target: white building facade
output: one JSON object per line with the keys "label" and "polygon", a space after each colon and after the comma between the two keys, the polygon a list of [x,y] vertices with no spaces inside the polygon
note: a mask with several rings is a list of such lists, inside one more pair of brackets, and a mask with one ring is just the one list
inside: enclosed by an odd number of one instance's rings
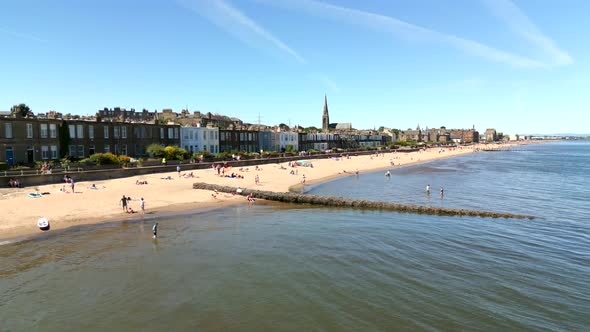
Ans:
{"label": "white building facade", "polygon": [[212,154],[219,153],[219,128],[215,127],[202,127],[199,126],[195,127],[180,127],[181,135],[180,139],[181,147],[191,154],[202,151],[206,151]]}
{"label": "white building facade", "polygon": [[273,132],[271,138],[272,149],[275,151],[282,152],[286,149],[288,145],[292,145],[294,150],[299,150],[299,134],[296,132],[286,132],[281,131],[277,132]]}

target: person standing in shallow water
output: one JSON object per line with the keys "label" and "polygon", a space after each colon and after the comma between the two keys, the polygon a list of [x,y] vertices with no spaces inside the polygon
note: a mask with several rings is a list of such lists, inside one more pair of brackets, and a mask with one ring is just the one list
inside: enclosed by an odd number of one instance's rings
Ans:
{"label": "person standing in shallow water", "polygon": [[122,198],[121,197],[121,201],[122,207],[124,212],[127,212],[127,199],[124,194]]}
{"label": "person standing in shallow water", "polygon": [[153,225],[152,229],[153,235],[153,239],[156,239],[157,237],[157,232],[158,224],[157,222]]}
{"label": "person standing in shallow water", "polygon": [[426,192],[426,194],[430,194],[430,186],[428,183],[425,190]]}
{"label": "person standing in shallow water", "polygon": [[140,207],[141,213],[143,216],[145,213],[145,202],[142,196],[140,203]]}

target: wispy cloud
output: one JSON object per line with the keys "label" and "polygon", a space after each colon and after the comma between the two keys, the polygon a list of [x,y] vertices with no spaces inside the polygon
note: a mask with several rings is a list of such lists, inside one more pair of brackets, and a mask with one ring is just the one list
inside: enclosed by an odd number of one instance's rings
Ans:
{"label": "wispy cloud", "polygon": [[31,34],[27,34],[14,31],[10,30],[0,27],[0,33],[4,33],[12,36],[17,38],[29,40],[37,42],[46,43],[47,41]]}
{"label": "wispy cloud", "polygon": [[[388,32],[400,38],[417,42],[442,43],[457,48],[464,52],[490,61],[502,63],[517,67],[543,67],[548,66],[544,62],[497,49],[491,46],[475,41],[423,27],[388,16],[350,8],[338,6],[314,0],[257,0],[257,1],[289,9],[299,10],[309,14],[361,26],[375,30]],[[539,38],[540,34],[531,34],[529,38],[536,38],[538,43],[550,49],[553,44],[547,39]]]}
{"label": "wispy cloud", "polygon": [[426,85],[420,86],[417,88],[409,88],[407,92],[416,94],[420,95],[429,94],[434,92],[443,93],[453,92],[454,93],[470,93],[479,91],[486,86],[487,80],[482,78],[476,77],[470,77],[462,79],[451,81],[435,83],[433,84],[429,83]]}
{"label": "wispy cloud", "polygon": [[541,49],[551,57],[554,64],[561,65],[567,65],[573,63],[573,59],[569,54],[558,47],[553,40],[544,35],[519,7],[509,0],[482,0],[486,7],[497,17],[502,20],[513,30],[523,38]]}
{"label": "wispy cloud", "polygon": [[330,92],[339,93],[340,91],[336,83],[325,74],[320,72],[314,72],[309,74],[310,78],[323,84]]}
{"label": "wispy cloud", "polygon": [[179,0],[178,2],[187,8],[197,13],[241,40],[246,43],[252,46],[260,46],[261,40],[265,45],[260,47],[268,47],[269,44],[290,56],[300,63],[307,63],[305,59],[283,41],[261,26],[256,22],[231,4],[223,0]]}

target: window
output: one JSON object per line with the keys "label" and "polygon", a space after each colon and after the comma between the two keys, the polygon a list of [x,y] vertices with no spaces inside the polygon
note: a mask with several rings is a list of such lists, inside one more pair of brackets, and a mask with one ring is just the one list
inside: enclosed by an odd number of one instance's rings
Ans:
{"label": "window", "polygon": [[27,138],[33,138],[33,125],[31,123],[27,123],[26,125],[27,133]]}
{"label": "window", "polygon": [[114,133],[113,137],[116,139],[120,138],[119,137],[119,128],[118,126],[114,126]]}
{"label": "window", "polygon": [[128,145],[124,144],[122,145],[121,146],[121,154],[126,156],[127,154],[127,146]]}
{"label": "window", "polygon": [[206,132],[204,129],[203,134],[203,140],[206,140]]}
{"label": "window", "polygon": [[171,139],[174,137],[174,128],[168,128],[168,138]]}
{"label": "window", "polygon": [[58,159],[58,155],[57,146],[55,145],[53,145],[50,147],[51,151],[51,159],[55,160]]}
{"label": "window", "polygon": [[160,139],[164,139],[165,138],[164,136],[165,132],[164,134],[164,128],[162,127],[160,127]]}
{"label": "window", "polygon": [[12,131],[12,123],[5,123],[5,137],[8,138],[13,138]]}
{"label": "window", "polygon": [[77,150],[78,156],[78,158],[83,158],[84,156],[84,147],[83,145],[79,145]]}
{"label": "window", "polygon": [[174,128],[174,137],[175,139],[179,139],[179,128]]}
{"label": "window", "polygon": [[40,137],[43,138],[47,138],[48,136],[48,129],[47,124],[40,124]]}
{"label": "window", "polygon": [[[104,138],[107,139],[109,138],[109,127],[110,126],[106,125],[104,127]],[[104,151],[107,152],[109,151]]]}
{"label": "window", "polygon": [[109,153],[110,151],[110,144],[109,146],[108,144],[104,146],[104,151],[105,153]]}
{"label": "window", "polygon": [[74,157],[76,156],[76,146],[74,145],[70,145],[69,148],[69,156]]}
{"label": "window", "polygon": [[127,137],[127,130],[126,126],[122,126],[121,129],[121,138],[126,139]]}
{"label": "window", "polygon": [[50,131],[50,138],[56,138],[57,136],[57,128],[56,124],[51,124],[49,125]]}
{"label": "window", "polygon": [[214,138],[214,131],[210,131],[210,139],[213,140]]}
{"label": "window", "polygon": [[75,125],[68,125],[70,137],[71,138],[73,139],[76,138],[75,131]]}
{"label": "window", "polygon": [[76,126],[77,130],[77,138],[84,138],[83,129],[83,125],[80,124]]}
{"label": "window", "polygon": [[88,128],[88,136],[90,139],[94,139],[94,127],[93,125],[89,125]]}
{"label": "window", "polygon": [[47,146],[43,146],[41,147],[42,153],[42,159],[45,160],[49,159],[49,147]]}
{"label": "window", "polygon": [[220,135],[220,139],[221,141],[225,141],[225,132],[221,132]]}
{"label": "window", "polygon": [[244,141],[244,134],[242,131],[239,135],[239,138],[240,142]]}

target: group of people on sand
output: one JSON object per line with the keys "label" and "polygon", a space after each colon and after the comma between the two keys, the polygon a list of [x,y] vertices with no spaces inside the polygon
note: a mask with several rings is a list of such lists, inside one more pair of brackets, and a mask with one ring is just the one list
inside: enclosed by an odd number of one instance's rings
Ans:
{"label": "group of people on sand", "polygon": [[223,177],[229,178],[233,178],[244,179],[244,176],[240,175],[241,174],[233,173],[232,171],[231,175],[226,175]]}
{"label": "group of people on sand", "polygon": [[148,181],[146,180],[136,180],[136,185],[147,185],[148,183]]}
{"label": "group of people on sand", "polygon": [[65,176],[64,174],[64,184],[60,190],[61,191],[65,193],[67,192],[66,186],[68,186],[71,188],[71,192],[74,193],[75,193],[75,182],[73,178],[66,174]]}
{"label": "group of people on sand", "polygon": [[22,183],[16,178],[11,178],[9,181],[9,187],[14,188],[20,188],[22,187]]}
{"label": "group of people on sand", "polygon": [[[130,205],[129,207],[129,202],[132,201],[132,198],[127,196],[123,195],[120,201],[124,212],[133,214],[134,213],[139,212],[134,210],[133,209]],[[146,213],[145,212],[145,202],[143,197],[141,197],[139,205],[140,203],[139,211],[142,214]]]}

